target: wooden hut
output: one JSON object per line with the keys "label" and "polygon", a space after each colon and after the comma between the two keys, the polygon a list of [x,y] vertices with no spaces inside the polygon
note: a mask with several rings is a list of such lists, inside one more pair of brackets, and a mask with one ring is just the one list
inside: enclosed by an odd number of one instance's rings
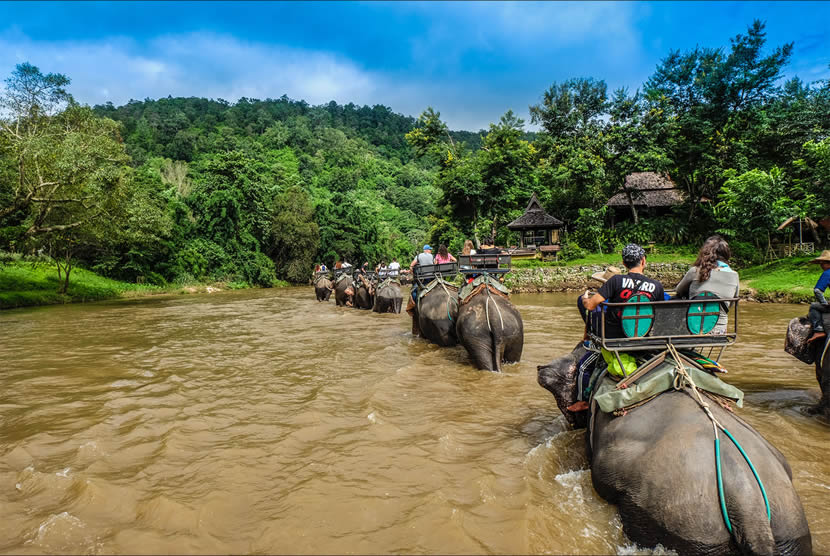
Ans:
{"label": "wooden hut", "polygon": [[519,250],[515,253],[519,255],[524,254],[535,256],[537,252],[543,254],[555,254],[560,250],[559,239],[559,230],[564,226],[563,222],[545,212],[534,193],[533,193],[523,215],[508,224],[507,228],[520,232]]}
{"label": "wooden hut", "polygon": [[[683,203],[685,199],[684,195],[669,178],[654,172],[638,172],[627,175],[625,181],[625,187],[631,194],[633,203],[638,212],[643,211],[644,215],[658,215],[668,213],[672,207]],[[608,200],[607,205],[612,208],[612,221],[624,219],[630,212],[628,196],[624,190],[616,194]]]}

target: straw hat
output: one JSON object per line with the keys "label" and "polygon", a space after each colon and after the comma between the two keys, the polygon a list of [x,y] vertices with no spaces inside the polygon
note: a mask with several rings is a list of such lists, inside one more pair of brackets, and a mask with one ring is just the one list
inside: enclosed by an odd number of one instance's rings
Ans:
{"label": "straw hat", "polygon": [[597,272],[590,277],[603,283],[604,283],[613,276],[621,273],[620,269],[614,266],[608,266],[604,272]]}
{"label": "straw hat", "polygon": [[830,250],[824,250],[819,257],[816,258],[810,261],[810,263],[820,263],[825,262],[830,263]]}

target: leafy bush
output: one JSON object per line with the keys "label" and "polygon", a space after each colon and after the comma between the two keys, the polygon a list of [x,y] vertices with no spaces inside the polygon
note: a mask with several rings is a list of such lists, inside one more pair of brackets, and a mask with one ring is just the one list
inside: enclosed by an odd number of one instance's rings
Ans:
{"label": "leafy bush", "polygon": [[732,264],[737,267],[746,267],[763,263],[764,258],[763,253],[756,248],[753,244],[743,241],[733,240],[728,243],[732,252]]}
{"label": "leafy bush", "polygon": [[238,267],[245,280],[252,284],[271,288],[277,279],[275,266],[273,261],[263,253],[250,251],[241,255]]}

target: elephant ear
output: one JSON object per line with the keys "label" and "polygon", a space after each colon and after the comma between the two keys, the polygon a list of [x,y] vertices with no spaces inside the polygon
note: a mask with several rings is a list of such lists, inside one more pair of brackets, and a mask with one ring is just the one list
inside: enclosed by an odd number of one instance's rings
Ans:
{"label": "elephant ear", "polygon": [[547,365],[537,367],[537,380],[540,385],[552,393],[560,410],[571,427],[576,428],[583,428],[587,426],[587,412],[573,412],[566,409],[577,401],[577,363],[587,351],[580,345],[571,353],[554,360]]}

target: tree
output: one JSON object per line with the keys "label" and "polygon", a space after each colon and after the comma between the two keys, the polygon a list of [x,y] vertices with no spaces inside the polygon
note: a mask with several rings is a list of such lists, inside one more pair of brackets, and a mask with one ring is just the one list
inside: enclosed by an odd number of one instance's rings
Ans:
{"label": "tree", "polygon": [[704,195],[714,198],[725,179],[725,170],[732,168],[742,171],[750,170],[748,161],[752,158],[750,135],[758,124],[759,109],[774,98],[778,90],[776,84],[792,53],[792,43],[778,47],[765,57],[761,55],[767,39],[763,24],[755,20],[745,35],[740,34],[733,38],[728,53],[721,49],[699,48],[683,53],[674,50],[664,59],[644,87],[649,98],[669,100],[663,116],[668,121],[674,120],[677,130],[671,141],[672,173],[680,186],[690,195],[690,220],[700,199]]}
{"label": "tree", "polygon": [[580,208],[596,208],[607,199],[610,189],[606,172],[605,156],[604,119],[607,103],[607,87],[604,81],[598,81],[591,78],[578,78],[568,80],[560,84],[555,83],[544,93],[542,104],[530,106],[531,122],[541,125],[542,131],[534,144],[537,150],[536,161],[539,166],[539,182],[549,193],[550,201],[566,219],[575,219]]}
{"label": "tree", "polygon": [[274,215],[271,227],[272,242],[268,249],[268,253],[275,261],[277,268],[277,276],[294,283],[304,282],[308,277],[314,261],[313,258],[317,252],[320,238],[318,226],[314,220],[314,210],[308,195],[299,187],[293,186],[275,197],[274,203]]}
{"label": "tree", "polygon": [[13,160],[16,174],[5,195],[5,203],[0,209],[0,221],[17,228],[18,239],[33,245],[48,245],[57,262],[62,293],[67,289],[75,255],[105,243],[112,237],[112,229],[124,216],[122,203],[128,177],[128,158],[120,138],[118,126],[113,120],[96,117],[90,108],[78,105],[64,89],[69,82],[67,77],[57,74],[43,75],[39,69],[29,64],[20,64],[6,82],[6,90],[0,98],[0,105],[5,110],[0,125],[6,156]]}

